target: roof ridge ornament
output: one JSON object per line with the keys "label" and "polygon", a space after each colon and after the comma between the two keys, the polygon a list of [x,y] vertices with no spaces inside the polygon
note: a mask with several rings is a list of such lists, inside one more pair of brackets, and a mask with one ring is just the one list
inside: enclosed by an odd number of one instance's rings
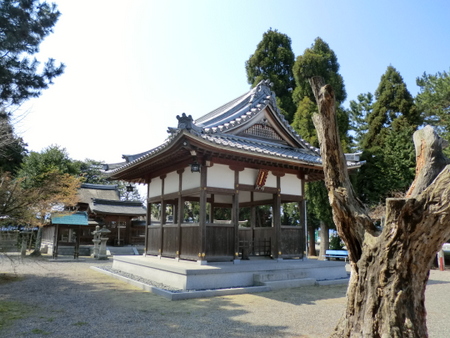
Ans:
{"label": "roof ridge ornament", "polygon": [[178,120],[178,129],[185,129],[190,131],[192,130],[197,132],[201,132],[202,130],[202,128],[195,125],[194,121],[191,115],[188,116],[183,112],[181,116],[178,115],[176,116]]}

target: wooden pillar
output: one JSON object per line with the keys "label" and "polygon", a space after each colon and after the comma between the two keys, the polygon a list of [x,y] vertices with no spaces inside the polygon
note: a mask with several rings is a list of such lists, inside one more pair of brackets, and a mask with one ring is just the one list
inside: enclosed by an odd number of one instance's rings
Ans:
{"label": "wooden pillar", "polygon": [[300,221],[300,226],[302,226],[304,239],[301,244],[302,249],[301,251],[305,257],[309,256],[308,255],[308,240],[307,217],[307,206],[305,196],[305,181],[307,177],[307,175],[301,174],[297,177],[300,179],[301,191],[302,199],[299,203]]}
{"label": "wooden pillar", "polygon": [[151,225],[151,203],[148,202],[150,197],[150,188],[151,180],[148,180],[147,185],[147,205],[146,218],[145,237],[145,241],[144,256],[146,256],[147,255],[149,239],[148,240],[148,235],[149,231],[148,230]]}
{"label": "wooden pillar", "polygon": [[200,209],[199,214],[199,234],[200,238],[199,249],[199,256],[198,260],[201,264],[206,263],[205,259],[206,253],[206,214],[207,194],[206,190],[207,188],[207,166],[202,166],[200,174],[200,190],[199,205]]}
{"label": "wooden pillar", "polygon": [[251,239],[252,243],[251,248],[252,248],[251,253],[252,255],[256,255],[255,254],[256,232],[255,228],[256,226],[256,219],[257,215],[256,211],[256,207],[254,204],[254,193],[252,190],[251,195],[251,200],[250,215],[251,235]]}
{"label": "wooden pillar", "polygon": [[161,176],[162,183],[161,184],[161,213],[160,218],[161,216],[160,227],[160,238],[159,255],[161,258],[164,249],[163,246],[164,227],[166,214],[165,207],[166,209],[166,203],[164,199],[164,193],[165,177],[167,176],[163,175],[165,176]]}
{"label": "wooden pillar", "polygon": [[235,260],[239,260],[239,205],[239,171],[235,169],[234,180],[235,192],[233,196],[231,215],[232,219],[232,222],[234,226],[234,246],[235,250],[234,257]]}
{"label": "wooden pillar", "polygon": [[275,233],[274,257],[274,258],[278,259],[281,254],[282,256],[281,235],[281,189],[280,184],[281,186],[281,180],[280,176],[276,176],[277,178],[277,192],[274,196],[273,201],[273,222]]}
{"label": "wooden pillar", "polygon": [[210,197],[210,201],[208,213],[209,215],[208,219],[208,223],[214,223],[214,195],[213,193]]}
{"label": "wooden pillar", "polygon": [[181,246],[182,240],[182,233],[181,224],[183,220],[184,210],[184,203],[182,195],[182,189],[183,175],[184,169],[183,169],[176,172],[180,175],[179,176],[178,201],[176,211],[174,222],[176,221],[177,223],[177,246],[176,259],[180,259],[182,244]]}

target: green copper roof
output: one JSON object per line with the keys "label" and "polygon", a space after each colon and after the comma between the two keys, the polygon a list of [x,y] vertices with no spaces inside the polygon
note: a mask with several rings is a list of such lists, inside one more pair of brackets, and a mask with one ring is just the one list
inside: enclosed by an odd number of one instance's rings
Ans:
{"label": "green copper roof", "polygon": [[51,220],[52,224],[74,225],[88,225],[88,216],[86,212],[75,212],[77,213],[69,214],[56,214],[52,215]]}

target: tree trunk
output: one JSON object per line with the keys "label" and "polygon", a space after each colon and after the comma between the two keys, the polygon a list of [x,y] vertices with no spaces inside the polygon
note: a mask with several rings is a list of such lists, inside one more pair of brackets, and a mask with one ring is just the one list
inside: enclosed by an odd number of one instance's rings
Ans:
{"label": "tree trunk", "polygon": [[323,260],[327,250],[329,249],[329,227],[327,223],[322,221],[320,223],[320,247],[319,260]]}
{"label": "tree trunk", "polygon": [[308,256],[315,256],[317,255],[315,245],[316,245],[315,236],[315,229],[313,225],[312,224],[308,224]]}
{"label": "tree trunk", "polygon": [[36,237],[35,247],[34,251],[29,255],[37,257],[41,256],[41,251],[42,233],[42,228],[43,227],[39,226],[38,231]]}
{"label": "tree trunk", "polygon": [[424,294],[431,264],[437,252],[450,234],[450,167],[445,165],[449,162],[442,156],[442,142],[431,128],[425,128],[415,134],[414,140],[416,145],[417,159],[416,179],[408,193],[408,198],[398,199],[386,199],[386,224],[381,228],[375,226],[363,204],[357,199],[350,182],[345,159],[338,136],[336,121],[334,94],[331,86],[324,84],[322,78],[316,77],[310,80],[320,112],[314,115],[313,119],[318,135],[324,167],[325,181],[336,227],[339,235],[346,245],[349,252],[351,274],[347,294],[347,307],[332,336],[337,337],[427,337],[426,314],[424,303]]}

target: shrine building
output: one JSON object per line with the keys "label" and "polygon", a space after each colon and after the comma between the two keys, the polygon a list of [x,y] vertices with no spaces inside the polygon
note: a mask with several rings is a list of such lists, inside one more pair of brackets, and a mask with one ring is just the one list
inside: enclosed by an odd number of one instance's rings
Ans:
{"label": "shrine building", "polygon": [[[145,229],[145,255],[197,261],[201,263],[217,261],[236,261],[261,257],[279,259],[303,258],[305,251],[306,204],[304,199],[305,183],[324,179],[320,151],[301,138],[288,123],[276,105],[276,97],[265,80],[248,92],[196,120],[185,114],[178,116],[178,127],[168,129],[170,135],[164,143],[153,149],[137,155],[123,155],[126,162],[109,168],[111,179],[148,185],[147,225]],[[359,168],[360,163],[357,155],[347,154],[347,169]]]}

